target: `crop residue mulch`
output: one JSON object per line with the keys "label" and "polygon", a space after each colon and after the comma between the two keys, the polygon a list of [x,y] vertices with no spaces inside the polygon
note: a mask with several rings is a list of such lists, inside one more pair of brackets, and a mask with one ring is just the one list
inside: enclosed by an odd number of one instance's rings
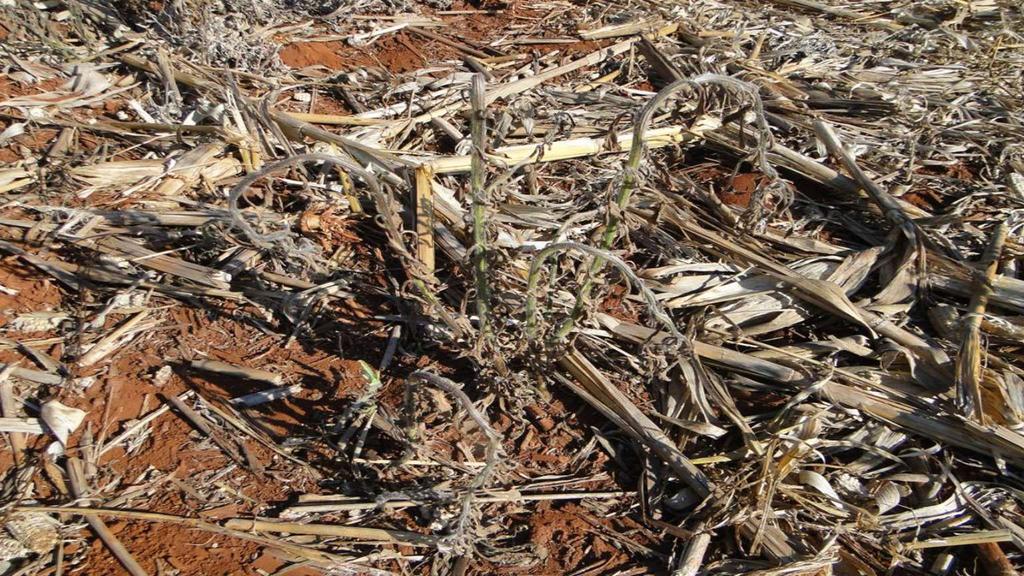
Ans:
{"label": "crop residue mulch", "polygon": [[1011,574],[1024,565],[1024,511],[1018,477],[1024,462],[1024,277],[1020,268],[1024,186],[1021,7],[997,0],[845,3],[706,1],[653,4],[365,0],[327,5],[271,0],[72,4],[15,0],[0,16],[5,55],[0,84],[0,574],[500,574],[561,575]]}

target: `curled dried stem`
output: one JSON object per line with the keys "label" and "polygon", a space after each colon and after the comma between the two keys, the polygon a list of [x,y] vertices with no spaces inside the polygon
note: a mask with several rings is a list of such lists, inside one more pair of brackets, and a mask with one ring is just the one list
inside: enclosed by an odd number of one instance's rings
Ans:
{"label": "curled dried stem", "polygon": [[290,233],[286,230],[265,234],[257,231],[244,217],[238,203],[241,196],[259,180],[284,170],[308,163],[320,162],[324,164],[341,168],[364,181],[375,199],[384,194],[376,177],[371,173],[365,170],[353,161],[343,157],[312,153],[297,155],[271,163],[259,170],[250,173],[233,187],[228,194],[228,207],[232,224],[242,231],[252,244],[261,248],[271,248],[275,243],[287,238]]}
{"label": "curled dried stem", "polygon": [[463,553],[468,552],[470,546],[466,539],[466,528],[472,509],[475,492],[486,486],[493,475],[500,455],[502,451],[500,434],[491,427],[487,420],[476,408],[471,400],[456,383],[449,379],[426,371],[416,371],[409,376],[405,390],[405,406],[407,415],[411,418],[416,388],[423,383],[428,384],[441,390],[457,400],[469,416],[487,437],[487,446],[485,452],[485,465],[475,477],[462,499],[460,513],[453,538],[455,546]]}
{"label": "curled dried stem", "polygon": [[[639,185],[641,164],[645,154],[644,136],[655,114],[670,97],[686,90],[699,94],[703,85],[718,85],[728,90],[747,96],[751,101],[759,134],[754,160],[759,168],[769,179],[768,187],[783,190],[779,175],[767,159],[767,152],[773,144],[773,137],[764,114],[763,104],[756,86],[732,77],[714,74],[703,74],[696,77],[678,80],[662,89],[641,111],[635,123],[629,157],[623,172],[622,181],[613,207],[609,208],[606,227],[601,239],[600,249],[607,251],[611,249],[617,237],[622,215],[628,207],[631,196]],[[592,262],[585,281],[578,295],[571,315],[557,331],[557,336],[562,339],[569,334],[581,317],[593,290],[594,278],[604,267],[605,260],[597,256]]]}
{"label": "curled dried stem", "polygon": [[343,169],[348,177],[354,176],[364,182],[375,205],[377,213],[376,221],[385,231],[389,247],[398,258],[416,291],[453,331],[457,335],[466,335],[467,329],[448,313],[436,295],[435,285],[437,281],[432,272],[417,258],[410,251],[405,242],[402,230],[402,223],[397,204],[392,195],[384,190],[376,176],[348,158],[318,153],[308,153],[294,156],[272,163],[240,180],[230,191],[228,197],[228,207],[232,225],[240,229],[248,240],[256,247],[268,249],[282,243],[286,249],[294,249],[288,229],[266,234],[257,231],[244,217],[238,203],[242,195],[258,180],[289,168],[309,163],[321,163]]}
{"label": "curled dried stem", "polygon": [[577,250],[592,256],[597,260],[610,263],[623,274],[629,283],[638,289],[650,312],[668,331],[677,342],[684,343],[688,340],[678,329],[675,324],[657,300],[655,295],[632,270],[625,262],[610,252],[580,243],[566,242],[550,245],[539,251],[529,269],[526,308],[526,335],[532,341],[538,340],[537,315],[537,289],[540,279],[540,273],[547,259],[558,252]]}

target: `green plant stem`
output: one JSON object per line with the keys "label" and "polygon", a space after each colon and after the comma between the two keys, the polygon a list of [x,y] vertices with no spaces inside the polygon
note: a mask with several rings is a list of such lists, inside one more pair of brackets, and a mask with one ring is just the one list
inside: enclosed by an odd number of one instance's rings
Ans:
{"label": "green plant stem", "polygon": [[[763,105],[755,86],[731,77],[712,74],[704,74],[694,78],[675,81],[664,88],[643,108],[635,123],[629,156],[615,203],[615,208],[610,211],[599,249],[603,251],[611,250],[617,237],[622,215],[626,212],[631,196],[639,183],[639,169],[645,153],[643,137],[655,114],[668,98],[684,90],[691,90],[698,94],[702,85],[719,85],[748,95],[752,102],[761,137],[757,157],[758,164],[762,171],[774,181],[779,177],[767,160],[764,152],[770,145],[772,136],[763,112]],[[560,325],[554,334],[557,339],[565,338],[575,328],[592,294],[596,275],[602,271],[606,263],[605,259],[595,256],[587,272],[569,318]]]}
{"label": "green plant stem", "polygon": [[547,259],[558,252],[576,250],[592,256],[603,263],[611,263],[640,293],[653,317],[664,326],[671,336],[681,342],[687,341],[685,337],[678,329],[675,324],[657,300],[656,296],[629,267],[623,260],[608,252],[588,245],[572,242],[563,242],[549,245],[537,253],[530,268],[528,276],[527,299],[525,307],[526,319],[526,335],[531,340],[535,340],[539,337],[537,325],[538,305],[537,295],[541,272]]}
{"label": "green plant stem", "polygon": [[483,74],[476,74],[473,78],[471,86],[471,135],[473,150],[471,160],[471,191],[474,243],[472,254],[476,291],[476,304],[479,323],[481,340],[488,339],[491,331],[490,318],[490,293],[487,248],[486,213],[488,204],[487,193],[485,186],[486,180],[485,152],[486,146],[486,93],[485,78]]}

